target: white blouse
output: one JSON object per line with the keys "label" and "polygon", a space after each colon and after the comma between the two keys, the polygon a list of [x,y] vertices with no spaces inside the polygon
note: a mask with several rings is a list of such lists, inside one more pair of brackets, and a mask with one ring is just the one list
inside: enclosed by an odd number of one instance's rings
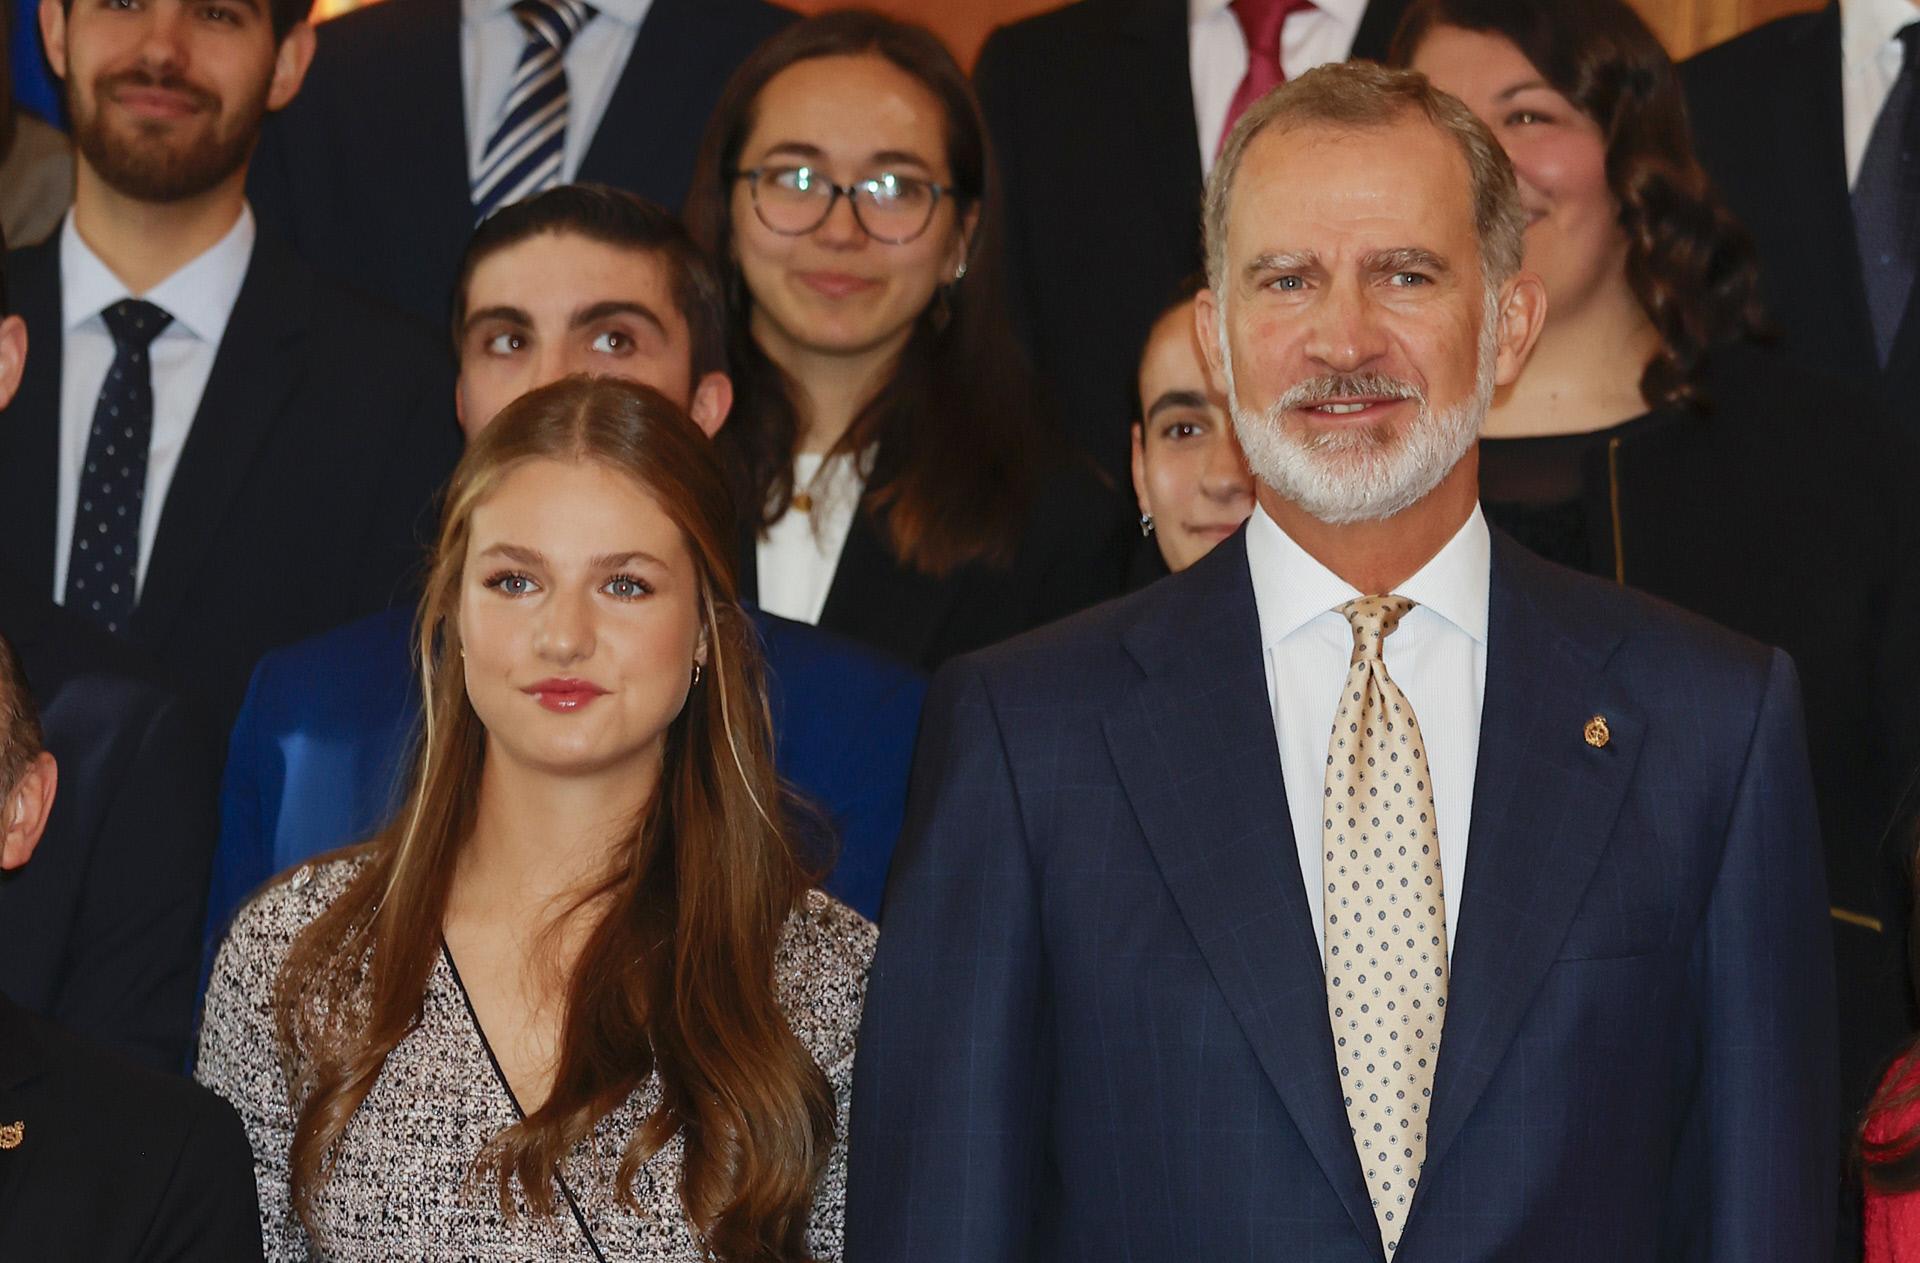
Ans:
{"label": "white blouse", "polygon": [[864,491],[868,461],[856,462],[850,454],[840,453],[827,462],[821,453],[798,453],[794,458],[794,500],[782,515],[769,526],[757,542],[758,605],[774,615],[815,625],[821,618],[850,528]]}

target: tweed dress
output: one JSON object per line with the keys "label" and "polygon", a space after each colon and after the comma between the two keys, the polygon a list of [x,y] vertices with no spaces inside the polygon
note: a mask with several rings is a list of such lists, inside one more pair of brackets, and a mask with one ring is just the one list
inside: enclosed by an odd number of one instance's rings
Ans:
{"label": "tweed dress", "polygon": [[[552,1217],[535,1217],[515,1190],[517,1215],[502,1215],[492,1182],[471,1180],[472,1163],[488,1140],[518,1120],[519,1112],[477,1024],[451,958],[443,951],[428,980],[420,1025],[395,1048],[338,1145],[335,1171],[316,1194],[316,1234],[311,1238],[291,1206],[287,1171],[296,1112],[271,1010],[273,983],[294,937],[344,890],[361,860],[351,857],[296,870],[261,893],[240,913],[217,956],[205,1004],[196,1077],[237,1108],[252,1143],[266,1256],[271,1263],[287,1260],[590,1260],[695,1263],[708,1257],[687,1223],[677,1194],[683,1149],[677,1135],[644,1166],[635,1185],[639,1214],[617,1203],[611,1180],[629,1138],[659,1103],[659,1082],[652,1076],[568,1156]],[[855,1036],[877,932],[863,917],[823,894],[812,891],[787,924],[775,961],[777,993],[792,1029],[826,1074],[836,1101],[837,1139],[816,1191],[807,1240],[816,1258],[839,1259],[845,1206],[847,1125]]]}

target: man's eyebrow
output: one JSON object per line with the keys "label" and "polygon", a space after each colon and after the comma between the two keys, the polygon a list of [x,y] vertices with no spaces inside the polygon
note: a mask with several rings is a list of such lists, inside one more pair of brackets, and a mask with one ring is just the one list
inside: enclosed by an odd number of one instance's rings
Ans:
{"label": "man's eyebrow", "polygon": [[1200,392],[1189,390],[1170,390],[1163,393],[1153,401],[1147,412],[1146,417],[1149,421],[1162,412],[1176,408],[1205,408],[1207,404],[1206,397]]}
{"label": "man's eyebrow", "polygon": [[1413,270],[1429,271],[1439,275],[1451,274],[1452,269],[1443,257],[1428,249],[1409,246],[1370,252],[1364,260],[1370,272],[1389,273]]}
{"label": "man's eyebrow", "polygon": [[467,316],[462,326],[463,333],[470,330],[476,325],[485,321],[494,321],[526,327],[532,324],[531,316],[524,310],[506,305],[495,305],[471,311]]}
{"label": "man's eyebrow", "polygon": [[1506,101],[1520,93],[1528,90],[1537,89],[1555,90],[1552,85],[1541,79],[1532,79],[1515,84],[1496,94],[1494,101]]}
{"label": "man's eyebrow", "polygon": [[1319,265],[1319,255],[1311,249],[1269,252],[1257,256],[1250,261],[1245,270],[1248,275],[1271,271],[1293,271],[1313,269]]}
{"label": "man's eyebrow", "polygon": [[620,315],[633,316],[652,325],[663,338],[669,337],[667,327],[663,319],[651,308],[645,304],[634,300],[604,300],[589,305],[576,312],[570,320],[570,328],[577,329]]}

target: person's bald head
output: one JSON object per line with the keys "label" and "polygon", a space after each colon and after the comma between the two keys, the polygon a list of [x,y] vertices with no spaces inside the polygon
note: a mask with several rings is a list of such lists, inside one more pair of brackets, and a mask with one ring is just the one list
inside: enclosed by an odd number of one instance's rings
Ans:
{"label": "person's bald head", "polygon": [[0,636],[0,805],[0,870],[16,869],[28,862],[44,831],[57,787],[57,766],[53,756],[47,752],[37,706],[18,655],[4,636]]}

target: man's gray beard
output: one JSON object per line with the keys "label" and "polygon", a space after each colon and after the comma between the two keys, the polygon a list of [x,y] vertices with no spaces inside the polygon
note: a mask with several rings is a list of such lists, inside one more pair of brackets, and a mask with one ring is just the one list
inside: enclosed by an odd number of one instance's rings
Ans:
{"label": "man's gray beard", "polygon": [[1234,428],[1253,473],[1282,497],[1330,526],[1390,518],[1419,502],[1445,478],[1476,441],[1492,401],[1498,348],[1498,293],[1490,293],[1482,319],[1473,394],[1458,404],[1435,415],[1424,394],[1412,384],[1386,379],[1418,405],[1417,417],[1396,436],[1370,430],[1307,436],[1289,432],[1283,418],[1315,393],[1295,386],[1260,414],[1243,407],[1237,395],[1224,317],[1220,322],[1218,340]]}

